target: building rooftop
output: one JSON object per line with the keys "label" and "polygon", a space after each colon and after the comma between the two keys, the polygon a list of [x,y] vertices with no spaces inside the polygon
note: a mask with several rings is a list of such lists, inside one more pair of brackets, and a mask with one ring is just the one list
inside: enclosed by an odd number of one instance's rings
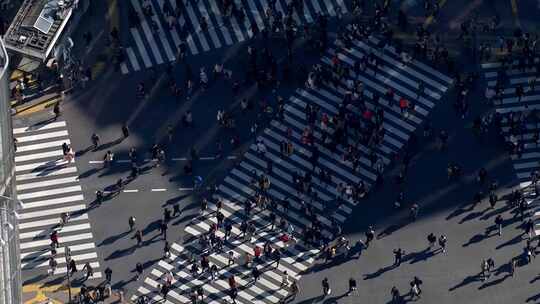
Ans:
{"label": "building rooftop", "polygon": [[48,58],[53,48],[70,18],[79,1],[77,0],[24,0],[24,1],[5,34],[4,37],[6,48],[11,51],[27,56],[44,61]]}

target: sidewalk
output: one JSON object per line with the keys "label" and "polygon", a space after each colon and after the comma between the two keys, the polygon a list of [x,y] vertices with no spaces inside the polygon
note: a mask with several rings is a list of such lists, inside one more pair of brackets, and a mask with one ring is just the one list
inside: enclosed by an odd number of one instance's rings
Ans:
{"label": "sidewalk", "polygon": [[[57,286],[43,287],[37,289],[35,288],[29,288],[26,285],[23,289],[23,295],[22,299],[24,304],[66,304],[70,303],[68,300],[68,294],[65,286],[61,286],[58,288]],[[133,304],[125,295],[123,301],[120,300],[120,296],[116,290],[113,290],[113,294],[109,297],[99,303],[108,304]],[[72,287],[72,299],[71,303],[77,303],[75,299],[79,292],[79,288]]]}
{"label": "sidewalk", "polygon": [[[12,115],[27,115],[44,110],[49,107],[53,106],[56,102],[61,101],[63,97],[56,84],[51,83],[50,81],[42,81],[41,87],[37,82],[37,81],[30,76],[26,76],[28,80],[27,87],[23,90],[21,99],[17,100],[15,96],[12,96],[11,103],[12,111]],[[10,88],[12,90],[18,85],[20,80],[24,76],[20,73],[14,72],[11,79]]]}

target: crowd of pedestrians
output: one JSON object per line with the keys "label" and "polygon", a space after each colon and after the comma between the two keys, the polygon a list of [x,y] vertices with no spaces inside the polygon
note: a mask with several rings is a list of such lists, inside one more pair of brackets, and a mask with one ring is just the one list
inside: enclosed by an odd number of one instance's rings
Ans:
{"label": "crowd of pedestrians", "polygon": [[[166,68],[166,83],[175,99],[189,101],[198,91],[203,91],[220,79],[226,80],[234,96],[239,96],[245,84],[256,84],[258,88],[276,90],[283,83],[297,82],[308,88],[316,88],[324,83],[335,87],[346,82],[348,88],[336,116],[329,116],[316,105],[306,105],[304,113],[309,124],[301,133],[301,142],[310,149],[312,171],[293,175],[295,190],[304,197],[299,210],[310,221],[305,230],[297,232],[286,216],[293,203],[287,198],[276,200],[269,192],[271,180],[268,174],[272,169],[270,160],[267,174],[252,172],[251,184],[256,190],[254,198],[243,202],[243,220],[238,226],[221,211],[223,202],[204,193],[199,199],[200,209],[198,219],[213,218],[216,222],[195,240],[200,250],[198,254],[190,258],[189,272],[194,276],[212,282],[218,277],[218,267],[209,260],[210,254],[219,253],[228,255],[227,266],[241,265],[250,270],[252,283],[257,282],[267,267],[279,267],[284,249],[298,242],[307,247],[320,249],[322,258],[327,262],[340,258],[351,258],[363,250],[367,250],[377,238],[375,228],[370,225],[365,232],[365,239],[352,244],[342,235],[342,227],[334,219],[327,227],[321,223],[311,202],[316,196],[314,178],[328,185],[332,185],[333,175],[317,166],[320,154],[317,142],[344,161],[350,161],[355,172],[360,170],[361,154],[365,154],[376,174],[374,187],[386,182],[383,178],[384,159],[377,152],[385,136],[384,111],[380,108],[373,112],[366,106],[363,82],[347,80],[347,76],[369,69],[377,73],[381,60],[373,52],[357,61],[350,67],[340,63],[338,50],[329,65],[316,65],[310,70],[304,65],[295,62],[293,51],[296,39],[306,39],[306,48],[322,54],[328,49],[328,16],[317,15],[313,24],[296,24],[293,14],[302,10],[303,0],[293,0],[286,7],[285,14],[276,13],[275,1],[271,2],[264,20],[267,29],[260,32],[253,26],[253,39],[247,49],[247,67],[244,75],[237,77],[218,63],[209,69],[204,67],[195,73],[186,58],[187,46],[184,40],[178,45],[176,63],[183,66],[185,80],[182,84],[175,78],[172,64]],[[374,15],[367,26],[355,17],[348,26],[340,26],[336,43],[338,49],[347,49],[356,41],[361,41],[375,34],[381,37],[378,47],[382,54],[387,45],[393,46],[405,65],[415,58],[446,64],[448,70],[456,73],[454,110],[463,119],[469,112],[470,92],[475,89],[478,74],[459,75],[441,38],[419,27],[416,32],[416,41],[410,54],[394,35],[388,20],[390,0],[383,5],[374,4]],[[504,137],[503,126],[510,125],[509,150],[519,155],[523,150],[523,132],[528,119],[540,117],[534,109],[527,115],[510,113],[478,118],[474,126],[480,136],[492,126]],[[410,221],[416,221],[421,213],[420,203],[407,201],[402,185],[406,179],[415,142],[411,138],[411,143],[393,156],[392,161],[399,169],[394,181],[398,186],[394,208],[408,210]],[[239,257],[230,250],[233,239],[252,240],[257,228],[254,222],[257,211],[269,211],[270,225],[268,231],[279,235],[274,242],[266,241],[263,246],[253,245],[252,252]],[[516,190],[511,196],[510,205],[523,223],[524,233],[528,239],[523,258],[529,262],[535,257],[536,247],[531,242],[534,225],[526,216],[527,208],[522,191]],[[497,194],[500,187],[484,167],[477,172],[478,191],[473,198],[474,205],[487,198],[492,209],[500,199]],[[95,202],[99,205],[112,193],[119,194],[125,185],[140,174],[142,161],[139,152],[133,147],[128,151],[132,170],[127,178],[118,180],[111,191],[97,190]],[[523,53],[518,60],[518,68],[540,67],[533,57],[535,46],[529,35],[523,34],[502,44],[511,54],[514,43],[521,47]],[[361,181],[356,184],[337,184],[335,200],[338,208],[346,201],[359,202],[367,196],[370,188]],[[171,219],[182,215],[179,206],[175,204],[172,210],[165,208],[158,228],[163,239],[163,259],[171,258],[171,246],[167,238],[167,230]],[[263,112],[273,113],[279,122],[284,120],[284,100],[278,97],[275,110],[264,100],[259,103],[262,111],[251,129],[255,134],[270,116]],[[421,298],[423,281],[413,275],[408,293],[404,294],[394,285],[390,291],[392,301],[397,303],[407,296],[412,300]],[[447,236],[431,233],[426,234],[427,244],[426,253],[448,254]],[[430,122],[425,122],[423,138],[435,141],[440,151],[447,149],[449,136],[446,130],[435,132]],[[299,291],[298,282],[286,271],[282,271],[280,288],[289,292],[286,301],[293,301]],[[493,91],[486,91],[486,98],[493,103],[501,102],[506,75],[502,72]],[[216,118],[221,127],[234,129],[237,114],[219,109]],[[273,39],[283,39],[287,50],[287,61],[279,64],[271,48]],[[166,161],[165,145],[155,143],[148,151],[156,167]],[[85,301],[111,294],[110,285],[93,289],[80,290]],[[137,247],[144,245],[144,234],[132,215],[127,221]],[[50,273],[57,269],[56,250],[61,245],[55,230],[50,236],[51,244]],[[164,273],[159,292],[165,300],[174,286],[174,274]],[[414,101],[403,97],[395,102],[404,117],[408,117],[415,109]],[[488,281],[496,263],[490,258],[481,261],[480,279]],[[229,298],[235,304],[240,288],[235,275],[227,277]],[[235,1],[220,1],[220,7],[229,15],[242,16],[243,9],[236,6]],[[200,285],[186,293],[192,303],[200,303],[206,299],[204,287]],[[461,169],[457,163],[449,163],[447,169],[449,184],[461,178]],[[394,260],[393,267],[398,267],[409,257],[402,247],[393,250]],[[348,112],[348,106],[357,107],[367,123],[357,125]],[[501,236],[507,219],[498,214],[491,229]],[[295,149],[291,139],[280,143],[282,157],[290,156]],[[389,87],[381,96],[373,95],[371,101],[378,105],[381,98],[395,101],[393,89]],[[187,109],[182,118],[183,127],[192,127],[197,123],[191,111]],[[103,156],[104,169],[114,165],[116,155],[108,149]],[[198,154],[193,146],[190,160],[184,168],[184,173],[191,174]],[[255,101],[243,98],[239,101],[242,114],[253,109]],[[333,282],[326,278],[321,281],[323,297],[331,295]],[[136,97],[146,98],[150,91],[142,81],[136,88]],[[348,278],[348,295],[358,295],[356,278]],[[78,273],[77,265],[69,257],[66,246],[66,260],[70,274]],[[426,11],[436,19],[439,7],[426,0]],[[267,148],[263,141],[255,141],[256,151],[264,159]],[[94,133],[90,139],[92,152],[100,148],[100,136]],[[365,1],[358,0],[351,3],[355,14],[365,9]],[[406,29],[408,22],[404,12],[399,10],[397,23]],[[86,279],[93,277],[92,266],[87,262],[82,269]],[[130,136],[130,129],[125,123],[121,128],[122,140]],[[69,162],[74,155],[70,146],[65,146],[64,155]],[[145,270],[139,262],[135,267],[137,281]],[[359,145],[347,144],[350,135],[368,151],[360,151]],[[519,85],[515,92],[519,99],[526,94],[526,90]],[[236,133],[229,140],[233,148],[240,144]],[[172,141],[174,126],[167,128],[168,143]],[[510,262],[512,276],[519,261],[513,258]],[[540,173],[536,172],[532,177],[535,192]],[[512,65],[513,56],[503,60],[503,67]],[[468,34],[468,24],[461,25],[462,37]],[[107,282],[111,281],[112,271],[109,267],[105,272]],[[425,91],[424,83],[419,83],[417,97]],[[61,227],[69,220],[69,214],[62,214]],[[323,131],[320,139],[315,136],[316,125]],[[148,303],[148,298],[139,296],[138,303]],[[130,13],[131,22],[137,22],[136,14]],[[533,91],[537,81],[531,81],[528,86]],[[123,61],[119,45],[118,62]],[[484,57],[485,48],[481,48],[480,57]],[[218,156],[223,146],[219,141]],[[61,115],[58,108],[54,116]],[[237,228],[240,234],[232,233]]]}

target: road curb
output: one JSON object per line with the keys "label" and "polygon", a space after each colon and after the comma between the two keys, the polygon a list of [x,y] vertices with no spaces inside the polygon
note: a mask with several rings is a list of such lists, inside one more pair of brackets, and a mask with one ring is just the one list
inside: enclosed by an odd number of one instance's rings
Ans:
{"label": "road curb", "polygon": [[[11,108],[15,111],[12,115],[13,116],[18,116],[27,115],[44,110],[62,99],[62,95],[59,94],[43,100],[30,105]],[[28,111],[31,111],[28,113],[23,113]]]}

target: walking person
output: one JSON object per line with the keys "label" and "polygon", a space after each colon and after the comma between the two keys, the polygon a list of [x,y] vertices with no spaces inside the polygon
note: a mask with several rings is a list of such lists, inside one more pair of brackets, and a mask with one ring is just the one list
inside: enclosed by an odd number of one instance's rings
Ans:
{"label": "walking person", "polygon": [[489,265],[486,259],[483,259],[481,263],[481,277],[482,281],[485,281],[490,276],[489,271]]}
{"label": "walking person", "polygon": [[393,286],[391,290],[392,302],[393,303],[401,303],[401,296],[399,291],[396,286]]}
{"label": "walking person", "polygon": [[216,275],[218,273],[218,269],[216,265],[214,263],[210,268],[210,272],[211,280],[214,281],[215,281]]}
{"label": "walking person", "polygon": [[412,283],[417,286],[419,296],[422,292],[421,286],[423,283],[423,281],[419,278],[416,276],[414,276]]}
{"label": "walking person", "polygon": [[55,230],[50,234],[51,245],[56,248],[59,248],[59,243],[58,234],[57,230]]}
{"label": "walking person", "polygon": [[128,220],[129,228],[130,226],[129,230],[130,232],[133,231],[133,230],[135,226],[136,218],[134,216],[130,216]]}
{"label": "walking person", "polygon": [[166,223],[162,220],[161,219],[159,227],[160,231],[160,233],[163,237],[164,241],[165,240],[167,239],[167,231],[168,227]]}
{"label": "walking person", "polygon": [[446,253],[447,239],[445,235],[441,235],[438,240],[438,242],[440,247],[440,251],[444,254]]}
{"label": "walking person", "polygon": [[137,241],[137,245],[139,248],[142,244],[143,240],[143,234],[141,230],[137,230],[135,234],[135,237]]}
{"label": "walking person", "polygon": [[410,208],[410,217],[412,222],[416,221],[419,212],[419,208],[418,204],[414,203]]}
{"label": "walking person", "polygon": [[129,129],[126,123],[124,123],[121,128],[123,139],[127,139],[125,138],[129,137],[130,133]]}
{"label": "walking person", "polygon": [[503,221],[502,215],[497,215],[495,219],[495,224],[497,228],[498,232],[499,237],[500,236],[502,235],[502,231]]}
{"label": "walking person", "polygon": [[294,280],[292,281],[290,288],[290,295],[286,300],[290,301],[288,302],[294,301],[299,291],[298,283]]}
{"label": "walking person", "polygon": [[136,280],[138,281],[142,275],[143,271],[143,265],[139,262],[138,261],[135,268],[136,272]]}
{"label": "walking person", "polygon": [[233,251],[229,251],[228,256],[228,261],[227,266],[230,266],[234,264],[234,253]]}
{"label": "walking person", "polygon": [[353,293],[358,296],[357,289],[357,283],[355,279],[351,277],[349,280],[349,289],[347,293],[347,296],[350,296],[352,292]]}
{"label": "walking person", "polygon": [[429,245],[429,250],[432,250],[433,246],[434,247],[437,240],[437,237],[432,233],[430,233],[427,237],[427,238]]}
{"label": "walking person", "polygon": [[93,268],[90,264],[89,262],[86,262],[82,270],[87,272],[86,273],[85,281],[92,277],[93,277],[94,273]]}
{"label": "walking person", "polygon": [[534,231],[534,227],[535,225],[532,219],[528,219],[528,220],[525,224],[525,232],[527,235],[529,240],[532,239]]}
{"label": "walking person", "polygon": [[92,144],[92,146],[93,144],[92,149],[95,150],[99,147],[100,140],[99,136],[95,133],[93,133],[91,137]]}
{"label": "walking person", "polygon": [[49,273],[50,275],[54,275],[55,272],[58,264],[55,258],[54,257],[50,257],[49,260],[49,268],[50,266]]}
{"label": "walking person", "polygon": [[53,108],[54,120],[56,121],[60,116],[61,114],[60,103],[59,101],[55,103]]}
{"label": "walking person", "polygon": [[173,212],[172,216],[175,217],[180,216],[181,214],[180,206],[179,204],[175,204],[173,207]]}
{"label": "walking person", "polygon": [[106,280],[109,284],[111,282],[112,278],[112,269],[109,267],[107,267],[104,271],[104,272],[106,276]]}
{"label": "walking person", "polygon": [[164,247],[163,252],[164,250],[164,258],[169,258],[171,255],[169,242],[167,241],[165,241]]}
{"label": "walking person", "polygon": [[78,270],[77,271],[77,266],[75,261],[74,259],[70,259],[69,264],[69,270],[71,275],[75,274]]}
{"label": "walking person", "polygon": [[419,287],[416,283],[412,282],[411,283],[411,288],[409,293],[410,295],[411,300],[417,300],[421,298],[421,293]]}
{"label": "walking person", "polygon": [[366,238],[366,244],[365,242],[366,248],[368,248],[370,243],[374,240],[375,235],[375,231],[374,231],[372,226],[369,226],[367,231],[365,232]]}
{"label": "walking person", "polygon": [[272,255],[273,255],[273,261],[276,262],[276,268],[278,268],[280,263],[281,257],[281,249],[279,248],[275,248]]}
{"label": "walking person", "polygon": [[401,248],[397,248],[399,249],[394,250],[394,256],[395,260],[394,261],[394,265],[395,267],[399,267],[401,265],[402,259],[405,253]]}
{"label": "walking person", "polygon": [[261,274],[260,270],[255,266],[254,266],[252,270],[253,282],[253,284],[255,284],[259,278]]}
{"label": "walking person", "polygon": [[323,290],[323,296],[325,297],[331,294],[331,289],[329,283],[328,278],[325,277],[321,282]]}

